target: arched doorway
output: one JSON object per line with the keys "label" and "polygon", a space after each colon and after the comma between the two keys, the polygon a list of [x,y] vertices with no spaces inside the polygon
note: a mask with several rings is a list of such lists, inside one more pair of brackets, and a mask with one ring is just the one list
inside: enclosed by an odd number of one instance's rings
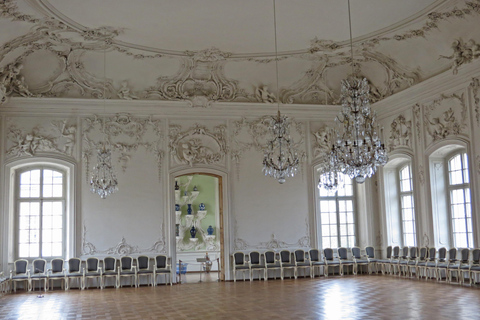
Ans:
{"label": "arched doorway", "polygon": [[225,278],[224,239],[224,180],[222,176],[211,172],[189,171],[174,172],[171,176],[173,194],[171,206],[173,213],[170,228],[173,233],[175,257],[176,264],[180,260],[188,264],[186,272],[203,272],[203,266],[196,260],[208,256],[211,262],[210,280],[213,278],[213,273],[218,273],[218,279],[222,282]]}

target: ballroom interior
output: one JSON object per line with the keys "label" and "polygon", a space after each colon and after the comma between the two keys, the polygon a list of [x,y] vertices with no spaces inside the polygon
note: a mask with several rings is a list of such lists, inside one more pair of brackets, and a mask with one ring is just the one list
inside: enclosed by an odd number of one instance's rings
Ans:
{"label": "ballroom interior", "polygon": [[[159,255],[167,256],[173,288],[184,287],[174,269],[183,267],[187,274],[203,273],[208,265],[214,283],[201,283],[221,298],[233,298],[235,290],[247,301],[255,284],[261,292],[298,292],[299,297],[322,297],[325,310],[315,315],[284,309],[300,318],[335,318],[328,310],[329,284],[375,291],[375,280],[388,301],[392,285],[408,291],[410,283],[420,291],[407,294],[436,298],[429,293],[451,290],[477,303],[480,291],[470,276],[457,276],[458,283],[375,274],[337,275],[293,279],[289,273],[284,280],[244,282],[235,265],[234,253],[258,253],[288,251],[318,249],[322,260],[325,248],[332,248],[335,261],[339,248],[345,248],[351,261],[353,248],[373,247],[375,259],[387,259],[387,247],[416,248],[417,259],[421,248],[434,248],[436,262],[439,248],[456,248],[456,258],[470,267],[480,265],[474,249],[480,246],[480,0],[299,0],[200,0],[124,1],[0,0],[0,271],[7,282],[17,260],[24,258],[32,269],[34,259],[45,259],[49,268],[51,259],[97,259],[146,256],[153,260]],[[106,299],[136,299],[139,306],[144,296],[160,297],[167,289],[173,302],[176,293],[168,286],[129,288],[127,284]],[[241,317],[231,305],[217,311],[218,318]],[[341,318],[361,318],[358,304],[349,301],[352,314],[343,313]],[[72,291],[68,293],[88,300],[95,290]],[[6,292],[0,300],[17,299],[26,291]],[[359,130],[352,119],[360,117],[366,131],[357,142]],[[196,319],[193,314],[172,312],[171,317]],[[361,101],[362,111],[352,112],[351,106]],[[214,309],[197,315],[215,317]],[[335,175],[332,193],[325,189]],[[128,289],[141,296],[128,298]],[[394,317],[401,317],[401,312],[393,307]],[[274,303],[284,304],[281,294]],[[479,309],[467,309],[464,317]],[[359,87],[355,97],[347,95]]]}

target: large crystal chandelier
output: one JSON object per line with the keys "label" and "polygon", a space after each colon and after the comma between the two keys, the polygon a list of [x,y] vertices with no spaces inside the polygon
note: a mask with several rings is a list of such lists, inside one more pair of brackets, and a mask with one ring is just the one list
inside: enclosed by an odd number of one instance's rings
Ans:
{"label": "large crystal chandelier", "polygon": [[341,170],[345,174],[359,183],[363,183],[365,179],[371,177],[376,171],[377,167],[385,165],[388,159],[387,154],[378,134],[378,127],[375,122],[376,120],[376,113],[371,110],[369,102],[369,87],[367,79],[359,79],[355,77],[353,54],[353,46],[350,7],[350,0],[348,1],[352,73],[352,77],[342,81],[341,98],[342,106],[342,110],[339,116],[335,119],[338,126],[338,131],[336,131],[336,138],[333,145],[335,152],[337,170]]}
{"label": "large crystal chandelier", "polygon": [[91,189],[90,187],[91,192],[99,195],[101,199],[105,199],[109,195],[118,191],[117,180],[113,167],[111,164],[111,153],[108,147],[109,144],[105,130],[105,126],[106,84],[106,45],[105,43],[104,58],[104,86],[103,90],[104,114],[102,124],[102,129],[104,137],[104,142],[101,147],[97,151],[97,165],[93,169],[90,183]]}
{"label": "large crystal chandelier", "polygon": [[275,0],[273,0],[274,21],[275,39],[275,57],[276,77],[277,99],[277,116],[272,117],[270,124],[270,128],[271,136],[264,149],[263,171],[266,176],[270,176],[276,179],[280,184],[284,183],[287,177],[292,177],[297,173],[299,165],[299,159],[290,136],[290,121],[288,117],[281,115],[280,111],[278,69],[277,29],[276,28],[276,15]]}

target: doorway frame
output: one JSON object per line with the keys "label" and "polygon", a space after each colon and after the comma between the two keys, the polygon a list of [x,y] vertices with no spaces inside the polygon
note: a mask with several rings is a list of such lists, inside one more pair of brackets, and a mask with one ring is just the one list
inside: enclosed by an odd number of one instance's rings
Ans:
{"label": "doorway frame", "polygon": [[229,204],[227,189],[228,181],[228,175],[226,172],[209,168],[180,168],[175,170],[170,171],[167,191],[169,200],[168,205],[168,211],[167,230],[170,241],[169,250],[170,248],[170,255],[172,258],[172,272],[176,272],[177,250],[176,245],[175,224],[176,220],[174,208],[175,208],[175,195],[174,182],[177,177],[188,175],[205,175],[214,177],[218,179],[219,218],[220,262],[220,281],[225,281],[228,274],[225,270],[229,270],[229,259],[226,259],[230,245],[229,237],[226,236],[229,224]]}

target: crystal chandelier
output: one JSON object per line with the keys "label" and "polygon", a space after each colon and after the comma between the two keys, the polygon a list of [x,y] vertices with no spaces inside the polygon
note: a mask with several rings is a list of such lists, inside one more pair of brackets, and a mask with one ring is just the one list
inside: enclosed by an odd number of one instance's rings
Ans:
{"label": "crystal chandelier", "polygon": [[299,164],[299,159],[296,151],[291,147],[291,139],[289,135],[290,121],[287,116],[281,116],[280,112],[278,111],[277,117],[272,117],[270,127],[273,138],[269,140],[265,149],[265,153],[263,163],[263,170],[265,174],[271,176],[277,180],[280,184],[284,183],[287,177],[292,177],[297,173]]}
{"label": "crystal chandelier", "polygon": [[106,82],[106,44],[105,42],[104,57],[104,86],[103,91],[104,113],[102,125],[104,138],[104,142],[101,147],[97,151],[97,165],[93,168],[91,180],[90,179],[91,192],[99,195],[101,199],[105,199],[109,195],[114,193],[119,190],[117,186],[118,182],[113,167],[111,164],[111,153],[108,147],[108,142],[105,130],[105,126]]}
{"label": "crystal chandelier", "polygon": [[[332,145],[331,151],[325,154],[323,158],[322,165],[319,171],[320,175],[318,184],[318,188],[321,188],[325,190],[330,194],[334,194],[338,190],[343,188],[344,184],[344,175],[342,171],[341,165],[338,160],[338,154],[335,145]],[[329,137],[331,142],[332,132],[330,132]]]}
{"label": "crystal chandelier", "polygon": [[90,183],[91,187],[91,192],[99,195],[101,199],[105,199],[109,195],[118,191],[117,183],[118,184],[113,168],[111,164],[111,152],[104,145],[101,149],[97,150],[97,160],[98,162],[96,166],[94,166],[92,175]]}
{"label": "crystal chandelier", "polygon": [[275,39],[275,56],[276,78],[277,100],[277,116],[271,117],[270,125],[271,139],[267,140],[267,144],[264,150],[263,171],[266,176],[270,176],[277,180],[280,184],[284,183],[287,177],[292,177],[297,173],[299,165],[299,160],[297,152],[290,137],[290,122],[289,118],[280,114],[279,88],[278,71],[278,61],[277,38],[276,19],[275,0],[273,0],[274,21]]}
{"label": "crystal chandelier", "polygon": [[358,183],[362,183],[376,172],[377,167],[385,165],[388,159],[386,151],[378,134],[378,127],[375,122],[376,120],[376,113],[371,110],[369,102],[369,87],[367,79],[359,79],[355,77],[353,54],[353,46],[350,7],[350,0],[348,2],[349,18],[352,73],[352,77],[342,81],[341,98],[342,106],[342,110],[339,116],[335,120],[338,126],[338,131],[336,131],[336,138],[333,145],[337,162],[336,167]]}

